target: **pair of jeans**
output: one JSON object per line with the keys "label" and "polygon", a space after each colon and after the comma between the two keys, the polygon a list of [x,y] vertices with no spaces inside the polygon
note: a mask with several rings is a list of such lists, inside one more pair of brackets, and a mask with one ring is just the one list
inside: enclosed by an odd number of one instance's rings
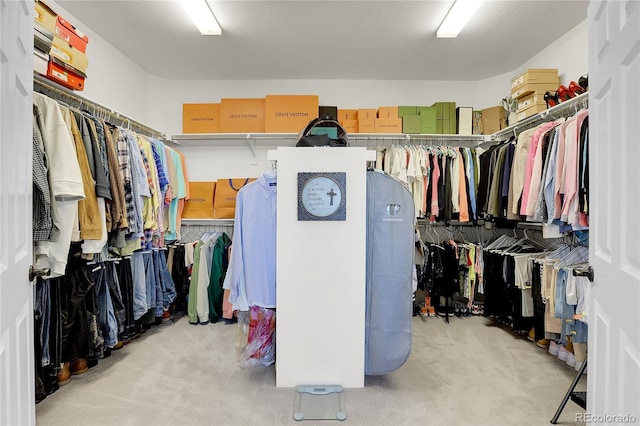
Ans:
{"label": "pair of jeans", "polygon": [[142,252],[144,263],[145,282],[146,292],[146,298],[148,310],[153,310],[155,316],[162,316],[162,292],[158,282],[157,272],[154,266],[154,254],[153,250],[148,252]]}
{"label": "pair of jeans", "polygon": [[93,269],[93,275],[96,286],[98,311],[97,315],[98,321],[99,329],[104,340],[104,346],[109,348],[115,346],[118,340],[118,328],[115,316],[112,302],[107,282],[106,271],[106,265],[102,264]]}
{"label": "pair of jeans", "polygon": [[40,366],[49,365],[51,362],[49,350],[50,326],[51,308],[50,289],[49,280],[44,280],[39,277],[36,281],[36,286],[34,306],[35,323],[35,336],[39,343],[41,350],[41,357],[38,362]]}
{"label": "pair of jeans", "polygon": [[137,251],[132,254],[131,261],[132,278],[133,288],[133,304],[134,320],[138,320],[147,312],[149,308],[147,296],[147,290],[145,268],[145,258],[144,253],[140,251]]}
{"label": "pair of jeans", "polygon": [[154,278],[153,280],[155,287],[155,300],[154,313],[156,317],[162,317],[164,312],[163,295],[162,282],[160,270],[159,265],[159,254],[160,254],[158,249],[153,249],[151,252],[151,256],[152,260],[151,263],[153,270],[153,274]]}
{"label": "pair of jeans", "polygon": [[125,319],[126,314],[117,271],[115,261],[108,261],[105,265],[105,276],[112,304],[113,310],[117,324],[117,333],[120,334],[124,331]]}
{"label": "pair of jeans", "polygon": [[172,267],[170,272],[175,285],[176,293],[176,302],[175,311],[187,312],[187,297],[189,290],[189,273],[185,263],[185,249],[183,245],[178,245],[169,249],[169,256],[173,256]]}
{"label": "pair of jeans", "polygon": [[157,270],[162,291],[162,305],[164,310],[168,310],[171,303],[175,301],[177,295],[176,291],[175,284],[168,269],[164,250],[154,250],[154,265]]}
{"label": "pair of jeans", "polygon": [[124,322],[123,329],[121,333],[120,340],[127,341],[134,337],[135,333],[134,304],[134,294],[132,277],[131,258],[123,258],[117,265],[117,272],[124,309]]}
{"label": "pair of jeans", "polygon": [[89,327],[89,319],[86,301],[87,294],[95,287],[91,271],[84,261],[74,255],[80,247],[71,247],[65,275],[59,278],[60,309],[62,333],[61,340],[62,362],[72,362],[79,358],[87,358],[93,353],[92,342]]}

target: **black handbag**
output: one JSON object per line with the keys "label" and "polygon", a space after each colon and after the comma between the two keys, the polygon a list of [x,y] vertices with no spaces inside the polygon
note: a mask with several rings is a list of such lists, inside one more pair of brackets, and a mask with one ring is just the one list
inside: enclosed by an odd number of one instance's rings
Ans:
{"label": "black handbag", "polygon": [[[322,117],[322,119],[318,118],[311,120],[307,126],[300,132],[298,141],[295,147],[309,147],[318,146],[341,147],[348,147],[347,133],[339,122],[329,116]],[[322,134],[322,128],[335,128],[337,137],[332,139],[328,134]]]}

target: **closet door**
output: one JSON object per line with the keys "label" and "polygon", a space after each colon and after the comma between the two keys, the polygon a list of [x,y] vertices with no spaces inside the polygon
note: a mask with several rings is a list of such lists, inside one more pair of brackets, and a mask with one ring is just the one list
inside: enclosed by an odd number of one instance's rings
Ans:
{"label": "closet door", "polygon": [[[589,315],[588,392],[588,413],[599,418],[593,418],[593,422],[615,424],[640,422],[640,223],[638,217],[640,210],[640,168],[640,149],[640,3],[636,0],[591,1],[588,12],[590,108],[590,169],[591,197],[589,202],[591,231],[590,240],[590,259],[595,271],[593,302]],[[615,417],[628,415],[636,418]]]}
{"label": "closet door", "polygon": [[32,258],[31,204],[32,146],[33,17],[34,11],[34,1],[0,0],[0,425],[23,425],[35,423],[32,288],[28,281],[28,273]]}

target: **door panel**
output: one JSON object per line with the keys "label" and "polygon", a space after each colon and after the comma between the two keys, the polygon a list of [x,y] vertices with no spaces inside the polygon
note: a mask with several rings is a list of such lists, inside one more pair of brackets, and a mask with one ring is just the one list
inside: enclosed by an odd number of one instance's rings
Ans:
{"label": "door panel", "polygon": [[591,1],[588,14],[589,34],[590,132],[590,180],[591,186],[590,211],[592,227],[590,242],[590,256],[595,272],[589,327],[588,400],[587,412],[594,416],[603,416],[610,423],[621,423],[620,418],[606,416],[633,416],[636,422],[640,421],[640,307],[640,227],[637,222],[640,209],[640,168],[638,164],[640,157],[640,120],[638,115],[640,111],[640,8],[637,1]]}
{"label": "door panel", "polygon": [[33,20],[34,1],[0,0],[0,424],[5,425],[35,424],[32,287],[28,281],[28,270],[32,260],[31,202],[32,136]]}

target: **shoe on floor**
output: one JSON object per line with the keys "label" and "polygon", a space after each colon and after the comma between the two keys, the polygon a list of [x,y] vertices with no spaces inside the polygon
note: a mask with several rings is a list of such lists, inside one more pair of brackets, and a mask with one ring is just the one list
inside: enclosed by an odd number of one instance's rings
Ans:
{"label": "shoe on floor", "polygon": [[69,365],[70,374],[73,375],[79,375],[85,373],[89,368],[88,364],[86,359],[80,358]]}
{"label": "shoe on floor", "polygon": [[558,353],[560,346],[556,341],[551,340],[549,346],[548,352],[553,356],[558,356]]}
{"label": "shoe on floor", "polygon": [[124,345],[124,343],[123,341],[119,341],[111,348],[109,349],[113,350],[117,350],[121,349]]}
{"label": "shoe on floor", "polygon": [[[583,361],[576,361],[574,368],[577,371],[579,371],[583,364]],[[586,375],[588,369],[584,369],[586,370],[582,373]]]}
{"label": "shoe on floor", "polygon": [[561,361],[566,362],[568,356],[570,352],[568,351],[567,351],[566,347],[562,346],[560,346],[558,352],[557,358],[561,360]]}
{"label": "shoe on floor", "polygon": [[70,381],[71,377],[71,376],[69,364],[67,361],[67,363],[63,363],[63,366],[61,371],[57,376],[57,382],[59,386],[62,386],[66,384]]}
{"label": "shoe on floor", "polygon": [[569,352],[568,353],[565,363],[571,367],[575,367],[576,363],[575,355],[573,353]]}
{"label": "shoe on floor", "polygon": [[550,340],[548,339],[541,339],[536,342],[536,345],[541,348],[546,349],[550,346]]}
{"label": "shoe on floor", "polygon": [[535,328],[532,327],[528,333],[527,339],[530,341],[534,342],[535,340]]}

